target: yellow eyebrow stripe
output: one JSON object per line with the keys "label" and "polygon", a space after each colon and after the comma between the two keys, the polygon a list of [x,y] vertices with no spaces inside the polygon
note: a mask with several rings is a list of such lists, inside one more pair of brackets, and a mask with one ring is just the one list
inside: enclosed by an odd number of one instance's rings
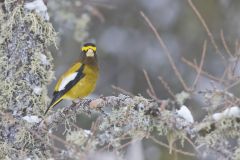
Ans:
{"label": "yellow eyebrow stripe", "polygon": [[89,51],[87,50],[92,49],[95,53],[96,51],[96,47],[92,46],[84,46],[83,48],[82,46],[82,51]]}

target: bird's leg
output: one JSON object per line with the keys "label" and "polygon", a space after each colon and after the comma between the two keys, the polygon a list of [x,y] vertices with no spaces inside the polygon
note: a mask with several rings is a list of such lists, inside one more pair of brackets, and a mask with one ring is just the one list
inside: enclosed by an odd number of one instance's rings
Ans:
{"label": "bird's leg", "polygon": [[76,104],[81,102],[83,100],[80,98],[76,98],[78,99],[73,99],[72,101],[73,105],[77,105]]}
{"label": "bird's leg", "polygon": [[[72,105],[75,106],[77,105],[75,104],[77,104],[84,100],[85,99],[80,98],[79,98],[72,100]],[[83,105],[82,109],[83,107],[83,110],[88,114],[86,115],[91,115],[91,111],[90,111],[88,106]]]}
{"label": "bird's leg", "polygon": [[99,108],[99,109],[102,115],[103,114],[105,117],[109,115],[106,113],[105,112],[102,108]]}

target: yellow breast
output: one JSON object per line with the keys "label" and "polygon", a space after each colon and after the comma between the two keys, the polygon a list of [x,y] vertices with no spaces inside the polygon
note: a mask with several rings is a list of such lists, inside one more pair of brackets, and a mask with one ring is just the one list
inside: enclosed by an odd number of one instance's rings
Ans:
{"label": "yellow breast", "polygon": [[98,73],[99,71],[97,66],[95,66],[85,65],[84,68],[83,72],[84,76],[80,81],[67,92],[66,93],[63,97],[63,99],[73,99],[82,98],[87,96],[94,91],[98,77]]}

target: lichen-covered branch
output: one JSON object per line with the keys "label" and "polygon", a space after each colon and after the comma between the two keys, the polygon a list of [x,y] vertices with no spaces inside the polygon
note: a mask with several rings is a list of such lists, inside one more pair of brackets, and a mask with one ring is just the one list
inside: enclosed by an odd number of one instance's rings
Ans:
{"label": "lichen-covered branch", "polygon": [[[122,94],[118,96],[114,96],[104,97],[92,100],[85,99],[80,102],[64,108],[64,109],[53,113],[43,119],[40,124],[37,130],[47,134],[47,130],[52,129],[67,121],[81,113],[92,114],[97,112],[100,116],[98,118],[91,131],[87,131],[79,128],[75,131],[70,129],[67,133],[66,142],[68,146],[72,146],[67,143],[76,145],[81,148],[81,152],[76,152],[77,155],[88,156],[89,150],[96,151],[110,147],[119,152],[122,145],[122,140],[127,137],[140,139],[147,138],[155,132],[159,135],[171,135],[171,140],[175,140],[179,139],[183,140],[189,136],[196,137],[196,134],[193,128],[193,124],[180,117],[174,109],[172,111],[161,108],[163,104],[160,104],[152,100],[139,96],[132,97],[123,95]],[[172,108],[173,103],[169,101],[162,101],[166,107]],[[72,158],[72,156],[68,154],[68,158]]]}
{"label": "lichen-covered branch", "polygon": [[[164,147],[168,146],[170,152],[175,151],[185,155],[197,157],[201,159],[214,156],[216,158],[220,159],[233,158],[238,152],[234,146],[228,146],[227,143],[230,137],[235,139],[239,137],[238,130],[240,126],[239,123],[239,119],[234,116],[216,120],[211,116],[207,116],[202,121],[191,123],[180,115],[178,111],[178,103],[171,101],[162,101],[162,104],[153,100],[138,96],[132,97],[123,95],[98,98],[93,100],[86,99],[56,112],[44,118],[44,119],[37,129],[46,134],[47,130],[55,128],[61,124],[68,123],[70,119],[81,113],[92,114],[97,112],[99,116],[91,130],[84,130],[78,127],[71,129],[66,132],[67,135],[64,144],[74,150],[72,146],[82,149],[79,151],[75,150],[75,154],[80,155],[86,158],[90,151],[95,151],[104,150],[109,147],[116,151],[121,152],[121,149],[124,145],[123,141],[126,139],[151,139]],[[191,152],[186,152],[183,150],[175,149],[172,145],[178,141],[180,141],[183,146],[186,142],[194,148]],[[162,142],[157,140],[159,136],[166,136],[170,144],[167,145]],[[69,158],[76,155],[64,155]],[[227,95],[222,92],[222,96],[227,97]]]}

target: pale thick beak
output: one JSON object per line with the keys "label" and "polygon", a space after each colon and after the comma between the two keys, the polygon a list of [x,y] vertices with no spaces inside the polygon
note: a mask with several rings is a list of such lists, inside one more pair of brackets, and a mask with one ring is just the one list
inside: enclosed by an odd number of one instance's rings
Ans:
{"label": "pale thick beak", "polygon": [[94,57],[94,51],[92,49],[88,49],[87,53],[86,51],[86,56],[89,57]]}

